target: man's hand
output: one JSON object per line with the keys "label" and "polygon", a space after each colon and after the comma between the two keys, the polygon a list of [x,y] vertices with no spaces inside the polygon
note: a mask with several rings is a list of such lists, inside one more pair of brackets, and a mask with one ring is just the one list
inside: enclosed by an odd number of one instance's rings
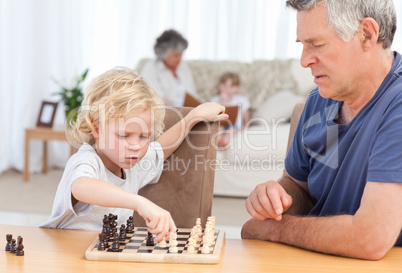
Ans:
{"label": "man's hand", "polygon": [[271,218],[280,221],[282,218],[282,214],[289,209],[293,202],[292,198],[278,182],[272,180],[265,183],[260,184],[253,190],[249,196],[246,201],[246,208],[249,214],[254,218],[260,220],[270,219]]}

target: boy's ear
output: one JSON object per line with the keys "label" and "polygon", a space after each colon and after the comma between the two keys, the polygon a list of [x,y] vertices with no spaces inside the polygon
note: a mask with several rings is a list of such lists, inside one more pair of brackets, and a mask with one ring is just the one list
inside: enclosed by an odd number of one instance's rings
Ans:
{"label": "boy's ear", "polygon": [[99,128],[97,124],[93,121],[91,123],[92,127],[91,125],[91,134],[92,134],[94,138],[98,139],[99,137]]}

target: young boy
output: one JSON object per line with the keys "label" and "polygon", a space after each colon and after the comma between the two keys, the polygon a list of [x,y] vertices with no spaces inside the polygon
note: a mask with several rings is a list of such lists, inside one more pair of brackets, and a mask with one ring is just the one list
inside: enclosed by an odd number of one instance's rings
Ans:
{"label": "young boy", "polygon": [[222,133],[220,135],[218,141],[218,146],[222,148],[226,148],[229,140],[228,138],[229,134],[233,135],[237,130],[240,130],[246,126],[250,119],[250,103],[247,98],[243,96],[238,94],[240,90],[240,78],[238,74],[231,72],[226,72],[220,77],[218,85],[218,89],[219,95],[212,97],[210,101],[218,103],[225,106],[235,106],[240,105],[240,106],[236,122],[233,126],[226,126],[225,128],[221,128]]}
{"label": "young boy", "polygon": [[[164,114],[163,102],[136,72],[127,68],[115,68],[99,76],[88,86],[83,104],[79,112],[77,121],[72,128],[73,135],[76,141],[83,144],[77,153],[70,158],[67,164],[56,194],[50,220],[41,227],[96,230],[101,230],[103,216],[110,213],[118,215],[119,227],[135,210],[145,219],[149,231],[156,235],[155,242],[159,241],[169,232],[176,232],[176,227],[170,213],[143,197],[137,195],[138,190],[148,184],[157,182],[162,172],[163,160],[169,157],[180,144],[193,126],[201,120],[212,121],[227,118],[223,106],[213,103],[203,104],[189,112],[185,118],[173,126],[162,135]],[[157,138],[156,142],[150,141]]]}

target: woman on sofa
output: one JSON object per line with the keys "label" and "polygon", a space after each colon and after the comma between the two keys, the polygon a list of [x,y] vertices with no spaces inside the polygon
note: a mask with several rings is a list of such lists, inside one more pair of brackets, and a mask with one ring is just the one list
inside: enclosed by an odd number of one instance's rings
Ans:
{"label": "woman on sofa", "polygon": [[183,106],[185,94],[188,93],[196,97],[195,87],[191,72],[187,65],[181,61],[184,50],[188,47],[188,41],[178,32],[174,30],[165,30],[157,39],[154,47],[154,51],[157,58],[148,62],[144,67],[142,71],[142,75],[147,83],[152,86],[155,90],[164,100],[166,104],[174,106]]}

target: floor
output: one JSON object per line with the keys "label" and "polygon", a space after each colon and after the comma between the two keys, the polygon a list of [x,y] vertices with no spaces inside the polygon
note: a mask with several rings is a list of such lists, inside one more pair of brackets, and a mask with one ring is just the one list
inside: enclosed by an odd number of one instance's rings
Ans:
{"label": "floor", "polygon": [[[57,188],[57,184],[62,174],[62,169],[50,170],[48,174],[31,174],[29,182],[23,182],[22,173],[14,170],[8,170],[0,175],[0,224],[33,226],[37,226],[47,220],[50,214],[53,201],[54,194]],[[213,198],[212,215],[216,216],[216,229],[225,230],[227,238],[240,238],[240,230],[244,222],[250,218],[244,206],[245,198],[233,198],[216,196]]]}

